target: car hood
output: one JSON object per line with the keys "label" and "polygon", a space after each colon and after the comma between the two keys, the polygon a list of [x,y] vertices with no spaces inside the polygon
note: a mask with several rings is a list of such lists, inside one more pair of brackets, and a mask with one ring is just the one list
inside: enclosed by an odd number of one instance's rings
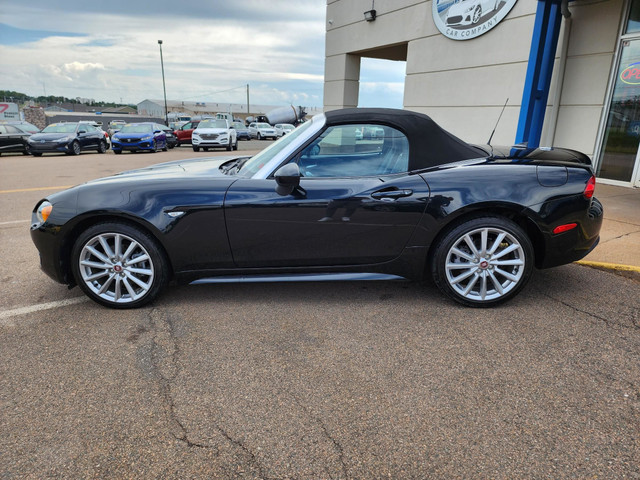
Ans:
{"label": "car hood", "polygon": [[73,137],[76,135],[73,133],[38,133],[32,135],[29,137],[31,141],[52,141],[68,137]]}
{"label": "car hood", "polygon": [[193,131],[194,134],[217,134],[228,133],[228,129],[222,128],[198,128]]}
{"label": "car hood", "polygon": [[154,135],[153,132],[129,132],[125,133],[119,132],[113,135],[117,138],[116,139],[134,138],[138,138],[152,136]]}
{"label": "car hood", "polygon": [[456,15],[461,15],[467,11],[471,7],[477,6],[477,2],[460,2],[462,3],[455,4],[450,7],[448,11],[448,17]]}
{"label": "car hood", "polygon": [[142,168],[118,173],[111,176],[89,181],[84,185],[94,185],[100,183],[123,182],[131,182],[173,178],[171,179],[200,177],[201,178],[205,176],[210,177],[227,177],[220,171],[219,167],[230,160],[237,159],[239,156],[226,156],[224,157],[217,157],[186,159],[157,164]]}

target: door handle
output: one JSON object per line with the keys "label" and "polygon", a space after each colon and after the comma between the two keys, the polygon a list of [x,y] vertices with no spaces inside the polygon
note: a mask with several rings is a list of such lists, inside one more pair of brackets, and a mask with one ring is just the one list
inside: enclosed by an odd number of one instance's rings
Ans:
{"label": "door handle", "polygon": [[411,196],[413,194],[413,190],[409,189],[396,189],[394,190],[388,190],[378,191],[371,194],[372,198],[378,200],[390,202],[398,199],[399,198]]}

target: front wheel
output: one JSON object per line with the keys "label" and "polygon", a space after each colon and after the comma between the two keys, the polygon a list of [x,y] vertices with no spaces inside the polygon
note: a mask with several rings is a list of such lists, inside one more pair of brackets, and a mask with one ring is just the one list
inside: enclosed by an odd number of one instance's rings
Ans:
{"label": "front wheel", "polygon": [[262,137],[260,133],[258,133],[257,136],[257,140],[262,140]]}
{"label": "front wheel", "polygon": [[235,151],[239,150],[238,149],[238,138],[236,138],[235,143],[233,145],[232,149]]}
{"label": "front wheel", "polygon": [[42,155],[42,153],[38,152],[34,152],[31,154],[35,157],[41,157]]}
{"label": "front wheel", "polygon": [[475,24],[477,24],[482,16],[482,8],[479,4],[474,11],[472,19],[472,23]]}
{"label": "front wheel", "polygon": [[503,302],[513,297],[525,286],[532,274],[534,259],[533,247],[529,238],[522,228],[512,221],[502,217],[491,217],[487,216],[472,219],[455,227],[437,243],[432,263],[432,274],[434,281],[443,293],[463,305],[475,307],[489,307]]}
{"label": "front wheel", "polygon": [[79,155],[81,152],[81,147],[78,141],[74,141],[71,146],[71,154],[74,155]]}
{"label": "front wheel", "polygon": [[193,146],[193,151],[195,152],[199,152],[200,148],[199,147]]}
{"label": "front wheel", "polygon": [[72,269],[75,280],[86,295],[99,304],[114,308],[136,308],[151,302],[168,282],[168,263],[157,243],[150,235],[132,225],[115,222],[96,224],[80,234],[73,248],[72,255]]}

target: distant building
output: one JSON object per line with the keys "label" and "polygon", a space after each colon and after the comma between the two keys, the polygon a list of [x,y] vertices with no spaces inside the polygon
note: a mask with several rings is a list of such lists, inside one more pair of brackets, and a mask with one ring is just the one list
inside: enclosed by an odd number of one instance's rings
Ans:
{"label": "distant building", "polygon": [[[250,112],[247,112],[247,105],[235,103],[203,102],[198,102],[167,100],[167,107],[169,112],[179,112],[188,114],[193,116],[200,115],[213,115],[216,113],[231,113],[235,116],[245,118],[250,115],[258,115],[266,113],[283,105],[259,105],[250,104]],[[147,99],[140,102],[137,106],[138,114],[165,118],[164,100]],[[322,112],[322,108],[310,107],[304,107],[309,117]]]}

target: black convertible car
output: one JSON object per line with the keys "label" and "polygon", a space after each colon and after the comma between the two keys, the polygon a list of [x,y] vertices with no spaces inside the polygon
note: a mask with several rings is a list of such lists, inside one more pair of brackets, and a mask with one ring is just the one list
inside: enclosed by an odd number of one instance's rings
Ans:
{"label": "black convertible car", "polygon": [[[245,281],[410,279],[418,280],[431,276],[444,294],[467,306],[491,306],[513,297],[524,287],[534,268],[548,268],[584,258],[598,243],[603,211],[600,202],[594,197],[595,179],[588,156],[571,150],[482,147],[469,145],[445,131],[424,114],[401,110],[376,109],[346,109],[320,114],[253,157],[202,158],[165,163],[85,183],[42,199],[33,209],[31,235],[39,251],[42,270],[59,282],[78,286],[99,304],[117,308],[138,307],[152,301],[169,281],[196,283]],[[361,132],[374,129],[381,134],[365,138]]]}

